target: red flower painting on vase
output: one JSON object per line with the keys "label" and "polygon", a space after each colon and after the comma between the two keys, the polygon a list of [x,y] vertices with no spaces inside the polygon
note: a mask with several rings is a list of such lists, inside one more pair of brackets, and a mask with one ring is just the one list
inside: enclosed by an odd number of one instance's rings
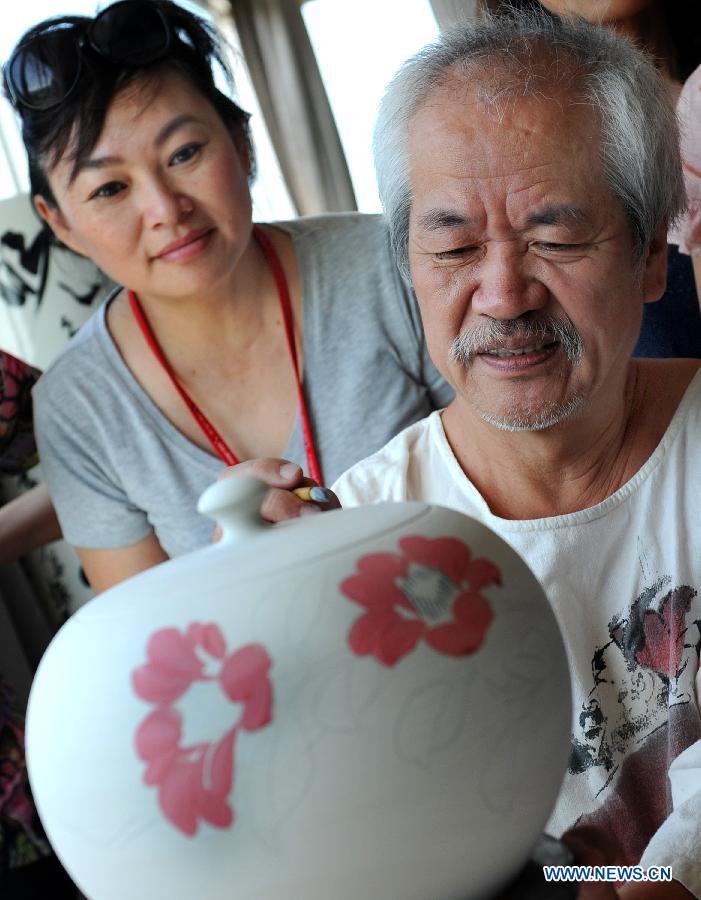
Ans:
{"label": "red flower painting on vase", "polygon": [[[196,834],[200,820],[223,829],[234,822],[234,811],[229,802],[235,774],[235,746],[242,732],[255,732],[268,725],[272,717],[273,691],[269,673],[272,662],[262,644],[248,644],[228,653],[223,633],[216,624],[192,623],[184,633],[175,628],[165,628],[155,632],[147,643],[147,663],[133,672],[132,683],[137,696],[156,706],[137,727],[135,742],[137,754],[147,765],[143,781],[150,786],[157,786],[159,806],[168,820],[188,837]],[[183,744],[183,714],[172,705],[187,693],[195,682],[216,682],[227,699],[241,706],[239,719],[216,740]]]}
{"label": "red flower painting on vase", "polygon": [[462,657],[476,652],[483,643],[494,614],[489,602],[481,592],[485,587],[501,584],[501,576],[497,567],[487,559],[474,558],[469,547],[458,539],[451,537],[428,538],[412,536],[399,540],[399,554],[383,553],[370,554],[358,560],[356,573],[342,582],[340,588],[343,594],[365,610],[351,628],[348,640],[352,651],[359,656],[373,655],[382,665],[393,666],[423,641],[436,651],[449,656]]}

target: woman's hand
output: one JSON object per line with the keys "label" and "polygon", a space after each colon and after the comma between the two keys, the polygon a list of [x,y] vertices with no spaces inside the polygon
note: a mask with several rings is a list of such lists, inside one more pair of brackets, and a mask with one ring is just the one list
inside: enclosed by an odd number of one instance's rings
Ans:
{"label": "woman's hand", "polygon": [[[235,477],[245,475],[257,478],[271,487],[261,506],[261,515],[264,520],[275,523],[340,507],[340,503],[335,495],[326,488],[322,488],[312,479],[305,477],[300,466],[283,459],[267,458],[249,460],[228,468],[221,473],[219,478]],[[317,488],[307,500],[302,498],[309,496],[309,491],[294,492],[296,488]],[[315,499],[322,490],[328,499]]]}

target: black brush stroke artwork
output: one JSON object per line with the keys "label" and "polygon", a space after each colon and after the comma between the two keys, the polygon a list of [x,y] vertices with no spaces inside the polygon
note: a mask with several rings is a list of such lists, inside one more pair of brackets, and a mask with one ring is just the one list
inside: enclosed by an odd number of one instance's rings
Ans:
{"label": "black brush stroke artwork", "polygon": [[[26,235],[16,231],[7,230],[0,237],[0,296],[8,305],[23,307],[31,295],[36,297],[36,311],[38,312],[46,293],[52,246],[51,236],[43,228],[28,245]],[[66,293],[79,305],[88,307],[92,305],[103,286],[101,280],[97,279],[92,281],[87,288],[76,290],[64,281],[59,281],[56,286]],[[12,251],[16,258],[10,260],[7,251]]]}

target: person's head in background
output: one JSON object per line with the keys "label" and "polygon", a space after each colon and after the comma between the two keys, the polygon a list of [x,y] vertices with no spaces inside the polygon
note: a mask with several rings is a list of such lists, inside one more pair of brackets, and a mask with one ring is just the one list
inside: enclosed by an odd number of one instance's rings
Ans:
{"label": "person's head in background", "polygon": [[[97,146],[107,145],[111,154],[141,129],[147,131],[151,106],[158,110],[158,98],[183,97],[184,107],[173,106],[173,115],[182,114],[169,129],[184,134],[189,120],[198,118],[198,111],[221,131],[220,143],[229,144],[245,173],[239,194],[245,194],[254,163],[246,113],[217,87],[214,76],[218,69],[230,86],[232,79],[218,35],[206,21],[168,0],[124,0],[108,7],[95,17],[68,16],[44,20],[23,35],[4,69],[4,87],[9,100],[21,117],[23,138],[28,157],[31,192],[38,210],[61,241],[93,258],[112,278],[124,282],[118,253],[112,261],[111,247],[95,245],[95,253],[71,242],[74,236],[83,237],[79,228],[64,234],[65,220],[99,226],[95,212],[103,201],[115,202],[123,197],[121,182],[100,188],[97,183],[111,175],[108,168],[92,160]],[[98,194],[92,196],[91,185],[78,184],[87,176],[94,179]],[[172,166],[187,162],[186,154],[181,153]],[[118,219],[127,220],[125,209],[120,209]],[[250,220],[250,205],[241,214]],[[130,110],[129,119],[115,111]],[[194,139],[189,155],[196,152]]]}
{"label": "person's head in background", "polygon": [[635,41],[651,53],[659,66],[671,80],[680,84],[684,82],[701,62],[701,4],[696,0],[482,0],[484,7],[497,14],[509,7],[527,10],[542,7],[555,15],[577,15],[592,23],[611,26]]}

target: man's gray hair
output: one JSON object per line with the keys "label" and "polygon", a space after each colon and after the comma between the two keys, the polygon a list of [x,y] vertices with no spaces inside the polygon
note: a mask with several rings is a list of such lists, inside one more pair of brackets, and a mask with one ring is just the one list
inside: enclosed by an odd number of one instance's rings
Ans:
{"label": "man's gray hair", "polygon": [[381,103],[373,143],[378,186],[399,268],[408,277],[408,233],[412,198],[408,168],[408,128],[425,98],[435,89],[454,83],[455,74],[463,77],[467,83],[486,87],[498,83],[495,89],[479,92],[482,101],[491,93],[493,103],[505,97],[545,95],[548,90],[567,91],[579,102],[590,103],[600,111],[602,128],[601,153],[604,175],[612,192],[624,206],[635,242],[636,260],[640,260],[660,226],[672,224],[686,206],[676,118],[665,83],[650,59],[611,29],[593,26],[580,19],[560,20],[540,10],[524,12],[510,11],[507,15],[493,16],[449,30],[404,63],[389,85]]}

